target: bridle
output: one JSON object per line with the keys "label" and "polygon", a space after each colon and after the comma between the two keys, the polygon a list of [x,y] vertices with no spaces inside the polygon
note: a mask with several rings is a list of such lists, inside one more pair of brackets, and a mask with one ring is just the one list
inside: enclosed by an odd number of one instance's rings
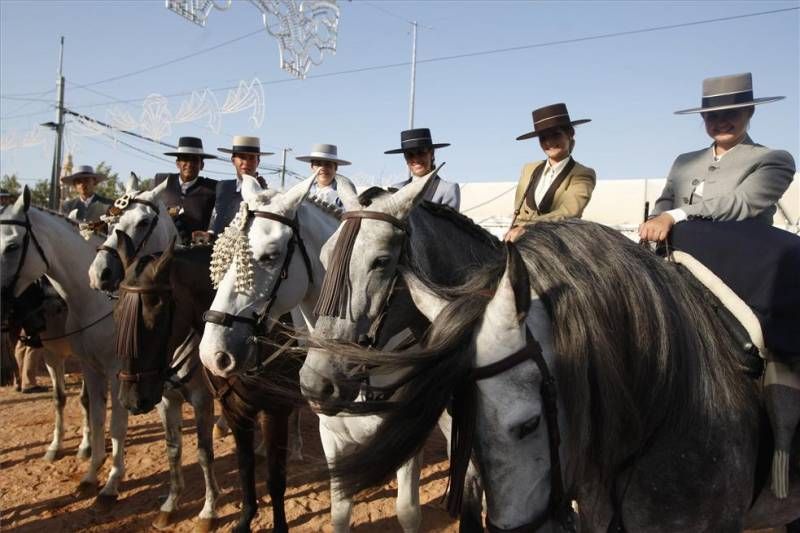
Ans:
{"label": "bridle", "polygon": [[542,377],[540,389],[543,405],[543,412],[548,430],[548,440],[550,456],[550,496],[547,513],[526,524],[510,529],[503,529],[491,523],[487,517],[486,526],[489,533],[522,533],[535,532],[551,519],[555,520],[564,531],[575,532],[576,527],[574,514],[564,488],[559,450],[560,440],[558,421],[557,389],[555,379],[546,362],[540,345],[526,327],[526,344],[522,349],[486,366],[473,368],[467,375],[463,384],[457,389],[453,402],[453,437],[451,441],[450,485],[448,495],[447,507],[452,515],[460,510],[465,473],[472,453],[472,443],[475,425],[475,395],[477,382],[503,373],[526,361],[532,361],[537,365]]}
{"label": "bridle", "polygon": [[[242,323],[247,325],[251,328],[252,334],[248,339],[249,343],[256,344],[261,342],[266,334],[267,326],[266,322],[272,307],[277,299],[277,295],[283,281],[288,278],[290,265],[296,248],[300,250],[304,263],[309,283],[313,283],[313,273],[310,258],[300,234],[297,218],[291,219],[272,212],[251,210],[247,209],[247,216],[249,223],[254,218],[262,218],[275,221],[289,227],[292,231],[292,236],[288,243],[285,257],[278,276],[273,284],[268,297],[261,311],[252,313],[252,317],[242,316],[220,311],[208,310],[203,313],[203,320],[208,323],[212,323],[227,328],[231,328],[237,323]],[[260,366],[262,362],[257,362],[256,366]]]}
{"label": "bridle", "polygon": [[2,288],[3,292],[9,291],[8,293],[12,297],[23,268],[31,241],[43,260],[48,270],[50,269],[50,264],[41,245],[36,237],[30,222],[27,212],[25,212],[25,221],[11,220],[0,220],[0,225],[14,225],[22,227],[26,229],[23,238],[21,257],[14,274],[9,284]]}
{"label": "bridle", "polygon": [[[128,193],[115,200],[114,205],[108,209],[107,216],[118,217],[130,204],[139,204],[150,208],[155,212],[155,216],[150,221],[146,232],[143,238],[135,248],[133,253],[128,259],[130,263],[135,259],[147,243],[158,223],[160,215],[160,209],[156,204],[147,200],[139,199],[132,193]],[[116,258],[122,264],[122,260],[117,249],[116,249],[103,244],[97,247],[97,252],[104,251]]]}

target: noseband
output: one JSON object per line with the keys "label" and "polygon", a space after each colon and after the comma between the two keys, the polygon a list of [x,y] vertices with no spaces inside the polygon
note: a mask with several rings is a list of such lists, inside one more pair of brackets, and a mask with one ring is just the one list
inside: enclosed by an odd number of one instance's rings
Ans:
{"label": "noseband", "polygon": [[50,264],[40,244],[33,231],[27,212],[25,214],[25,221],[9,220],[0,220],[0,225],[13,225],[20,226],[26,229],[23,239],[21,257],[16,270],[8,286],[1,288],[5,291],[9,291],[12,298],[17,283],[19,279],[26,258],[30,243],[32,241],[36,249],[42,258],[48,270],[50,269]]}
{"label": "noseband", "polygon": [[253,344],[258,344],[266,333],[266,321],[277,297],[278,292],[283,281],[288,278],[291,261],[294,255],[295,248],[299,248],[304,262],[309,283],[313,283],[313,276],[310,258],[300,234],[297,219],[290,219],[281,215],[265,211],[248,211],[248,218],[256,217],[272,220],[287,226],[291,229],[293,234],[288,243],[285,257],[279,274],[273,285],[268,297],[261,312],[254,312],[252,317],[241,316],[219,311],[209,310],[203,313],[203,321],[231,329],[236,323],[242,323],[250,326],[253,334],[247,340]]}
{"label": "noseband", "polygon": [[[112,216],[120,216],[123,211],[131,204],[139,204],[150,208],[155,212],[156,216],[151,219],[144,237],[135,248],[133,255],[127,259],[132,262],[137,257],[148,241],[157,225],[160,214],[158,206],[152,202],[136,198],[127,194],[115,200],[113,207],[108,208],[107,215]],[[121,257],[116,249],[103,244],[97,247],[97,252],[105,251],[122,263]]]}
{"label": "noseband", "polygon": [[542,377],[540,388],[545,420],[547,424],[550,459],[550,496],[547,513],[524,525],[511,529],[503,529],[491,523],[487,516],[486,525],[489,533],[521,533],[535,532],[551,519],[555,520],[564,531],[572,532],[577,531],[570,500],[565,495],[559,451],[560,437],[558,422],[558,414],[556,381],[544,358],[541,347],[528,330],[526,330],[526,345],[520,350],[494,363],[481,367],[474,368],[467,374],[464,384],[457,389],[453,401],[453,426],[451,443],[450,482],[447,505],[452,516],[456,516],[460,510],[463,494],[464,478],[472,452],[472,441],[474,434],[476,412],[475,395],[477,382],[496,376],[513,368],[525,361],[533,361],[537,366]]}

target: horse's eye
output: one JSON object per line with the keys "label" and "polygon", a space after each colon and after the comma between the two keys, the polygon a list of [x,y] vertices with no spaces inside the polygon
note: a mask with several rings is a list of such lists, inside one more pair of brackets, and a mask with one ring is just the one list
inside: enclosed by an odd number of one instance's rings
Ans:
{"label": "horse's eye", "polygon": [[388,266],[391,260],[391,256],[381,256],[376,258],[375,258],[372,264],[371,269],[380,269],[384,268]]}
{"label": "horse's eye", "polygon": [[538,428],[540,421],[540,414],[531,419],[518,425],[514,430],[518,439],[522,439],[534,432]]}
{"label": "horse's eye", "polygon": [[279,253],[264,253],[258,258],[258,262],[263,263],[271,263],[278,259],[280,255]]}
{"label": "horse's eye", "polygon": [[143,228],[149,225],[150,221],[146,219],[142,219],[137,223],[136,228]]}
{"label": "horse's eye", "polygon": [[4,254],[5,253],[11,253],[19,249],[19,245],[15,243],[13,243],[6,247]]}

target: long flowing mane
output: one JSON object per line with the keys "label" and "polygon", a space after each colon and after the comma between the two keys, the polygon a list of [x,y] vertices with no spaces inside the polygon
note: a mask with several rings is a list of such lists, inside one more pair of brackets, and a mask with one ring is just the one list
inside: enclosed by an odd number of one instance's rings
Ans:
{"label": "long flowing mane", "polygon": [[[576,484],[589,480],[609,484],[623,464],[643,452],[656,436],[663,442],[681,442],[691,434],[693,440],[704,440],[714,429],[735,419],[756,420],[755,384],[743,376],[735,355],[736,347],[694,286],[682,277],[675,265],[669,264],[609,228],[597,224],[577,220],[537,224],[517,244],[528,269],[532,288],[545,303],[552,319],[556,354],[556,376],[567,419],[566,478]],[[338,353],[356,361],[378,363],[394,368],[411,365],[414,378],[394,397],[391,405],[372,405],[376,411],[388,409],[387,418],[374,438],[349,456],[339,460],[333,469],[344,491],[355,492],[380,482],[419,449],[472,363],[471,335],[504,271],[504,261],[488,260],[480,269],[472,270],[467,283],[457,287],[432,287],[439,295],[451,300],[432,325],[421,347],[400,353],[364,351],[352,346],[334,348]]]}

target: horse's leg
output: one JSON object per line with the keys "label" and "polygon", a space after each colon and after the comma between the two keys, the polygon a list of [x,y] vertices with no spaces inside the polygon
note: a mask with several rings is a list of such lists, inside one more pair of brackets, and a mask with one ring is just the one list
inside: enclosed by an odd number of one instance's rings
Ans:
{"label": "horse's leg", "polygon": [[91,362],[83,363],[84,383],[88,397],[89,403],[90,434],[91,440],[91,456],[89,468],[79,484],[78,491],[81,496],[87,496],[94,493],[97,489],[98,479],[98,471],[105,459],[105,430],[107,383],[104,375],[96,369]]}
{"label": "horse's leg", "polygon": [[230,430],[227,422],[224,416],[220,415],[217,419],[214,426],[213,431],[213,439],[220,439],[226,436]]}
{"label": "horse's leg", "polygon": [[422,451],[414,457],[401,466],[397,471],[397,481],[398,485],[396,503],[396,513],[404,533],[416,533],[419,529],[421,522],[421,512],[419,498],[420,466],[422,463]]}
{"label": "horse's leg", "polygon": [[111,503],[117,499],[119,492],[119,484],[125,476],[124,449],[128,423],[128,412],[119,399],[120,383],[115,372],[109,377],[111,392],[111,417],[110,430],[112,445],[112,465],[107,482],[100,493],[99,498],[107,503]]}
{"label": "horse's leg", "polygon": [[268,470],[267,485],[271,500],[273,512],[273,531],[280,533],[288,533],[288,526],[285,515],[284,500],[286,488],[286,469],[289,414],[285,415],[279,415],[265,414],[264,419],[262,437],[267,446],[267,454]]}
{"label": "horse's leg", "polygon": [[[483,491],[480,479],[479,473],[472,460],[469,463],[465,477],[463,498],[461,511],[459,519],[459,531],[462,533],[479,533],[484,531],[482,522],[483,500]],[[449,457],[452,426],[452,417],[445,411],[441,416],[438,423],[439,427],[447,441],[447,451]]]}
{"label": "horse's leg", "polygon": [[198,517],[195,531],[210,531],[214,520],[217,516],[215,505],[220,491],[218,486],[213,467],[214,457],[212,431],[214,424],[214,407],[213,398],[198,370],[188,386],[191,390],[189,396],[195,412],[196,426],[198,441],[198,461],[203,472],[205,484],[205,496],[204,505]]}
{"label": "horse's leg", "polygon": [[85,373],[81,383],[81,391],[79,397],[82,413],[82,438],[77,451],[77,457],[80,459],[89,459],[91,455],[91,429],[90,406],[90,401],[88,389],[86,383]]}
{"label": "horse's leg", "polygon": [[290,416],[289,421],[289,459],[295,461],[303,461],[303,455],[302,451],[303,443],[301,431],[301,409],[295,409]]}
{"label": "horse's leg", "polygon": [[242,510],[240,518],[233,530],[237,533],[250,532],[250,524],[257,511],[257,506],[255,486],[255,461],[253,445],[253,421],[238,420],[230,425],[236,444],[236,450],[242,494]]}
{"label": "horse's leg", "polygon": [[[335,478],[331,477],[330,487],[331,513],[331,523],[335,533],[350,533],[350,519],[352,511],[353,501],[338,489],[338,485]],[[332,465],[337,457],[343,452],[343,448],[339,439],[337,439],[335,433],[326,427],[320,418],[319,429],[322,446],[328,464]]]}
{"label": "horse's leg", "polygon": [[44,456],[45,461],[51,462],[56,459],[62,446],[64,430],[63,410],[66,403],[64,357],[59,355],[56,355],[49,350],[45,350],[44,354],[46,366],[52,382],[53,388],[53,398],[55,409],[55,422],[53,434],[53,439]]}
{"label": "horse's leg", "polygon": [[165,433],[166,454],[168,459],[170,474],[170,487],[168,496],[160,508],[160,512],[153,524],[156,529],[163,529],[169,526],[173,520],[173,514],[177,509],[179,499],[185,485],[182,470],[181,460],[182,452],[182,416],[181,409],[183,400],[179,393],[173,390],[165,390],[161,401],[157,405],[157,410],[160,416]]}

